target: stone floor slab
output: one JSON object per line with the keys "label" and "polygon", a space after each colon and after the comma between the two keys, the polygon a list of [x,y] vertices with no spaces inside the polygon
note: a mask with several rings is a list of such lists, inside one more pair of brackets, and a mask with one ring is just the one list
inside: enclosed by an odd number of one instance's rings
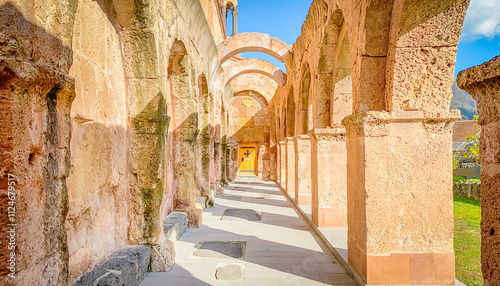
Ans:
{"label": "stone floor slab", "polygon": [[[273,182],[261,182],[252,177],[241,178],[246,182],[231,183],[225,194],[216,197],[215,208],[205,209],[203,213],[203,225],[199,228],[191,228],[175,243],[176,255],[176,264],[171,272],[159,273],[150,273],[140,286],[173,285],[229,285],[274,286],[285,285],[289,286],[312,285],[335,285],[338,281],[339,285],[354,285],[354,283],[308,224]],[[246,242],[244,258],[239,259],[226,256],[208,258],[193,256],[199,243],[203,241],[242,241]],[[244,279],[240,281],[230,280],[217,280],[215,274],[220,264],[245,264]],[[220,218],[227,209],[237,209],[258,210],[262,212],[262,220],[252,221],[239,218],[226,220]]]}
{"label": "stone floor slab", "polygon": [[263,216],[256,211],[251,209],[226,209],[223,214],[222,219],[222,220],[245,221],[261,221]]}
{"label": "stone floor slab", "polygon": [[243,264],[235,264],[226,263],[222,264],[219,264],[216,270],[215,276],[217,280],[243,280],[245,275],[245,265]]}
{"label": "stone floor slab", "polygon": [[244,241],[201,241],[197,246],[193,256],[209,258],[233,258],[240,259],[244,258],[245,254],[246,242]]}

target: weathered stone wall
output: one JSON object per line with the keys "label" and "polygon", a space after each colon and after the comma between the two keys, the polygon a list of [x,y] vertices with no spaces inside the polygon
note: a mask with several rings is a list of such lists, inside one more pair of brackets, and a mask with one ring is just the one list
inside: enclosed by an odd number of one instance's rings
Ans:
{"label": "weathered stone wall", "polygon": [[[41,9],[32,9],[36,7],[48,7],[56,4],[52,1],[9,1],[1,1],[0,6],[0,124],[0,149],[2,160],[0,168],[1,179],[0,184],[1,193],[0,200],[2,214],[0,224],[2,230],[0,251],[3,255],[0,264],[0,285],[62,285],[67,282],[68,268],[67,238],[64,223],[68,207],[66,179],[70,171],[70,109],[74,96],[74,81],[68,74],[71,63],[71,33],[76,6],[66,2],[60,4],[57,10]],[[8,257],[11,253],[15,253],[15,278],[9,278]],[[7,230],[15,231],[15,252],[8,248],[10,236]],[[15,215],[10,220],[7,215],[9,206],[15,206]],[[7,227],[7,223],[17,225],[13,228]],[[8,187],[15,187],[9,191],[16,196],[8,194]]]}
{"label": "weathered stone wall", "polygon": [[[111,1],[81,1],[73,2],[41,2],[23,1],[2,3],[0,7],[0,104],[2,112],[1,152],[5,162],[2,166],[2,190],[8,189],[8,174],[15,174],[18,191],[16,202],[17,238],[16,285],[66,285],[119,247],[131,244],[145,244],[160,248],[164,245],[163,218],[174,209],[182,209],[175,199],[181,169],[176,167],[175,135],[185,119],[174,107],[175,101],[183,96],[188,118],[193,118],[193,147],[189,163],[192,167],[192,176],[203,178],[204,192],[209,188],[209,164],[198,173],[194,166],[203,165],[201,154],[213,147],[204,143],[199,151],[196,146],[199,125],[206,129],[208,137],[219,119],[221,109],[208,109],[210,88],[197,91],[200,75],[210,78],[218,64],[217,43],[223,40],[222,29],[215,20],[220,12],[218,5],[201,6],[199,1],[174,0],[126,3]],[[176,94],[171,48],[176,41],[185,44],[184,64],[180,66],[186,90],[183,95]],[[197,191],[193,183],[185,192],[195,197]],[[8,276],[2,275],[0,284],[9,284]],[[9,198],[2,194],[2,209]],[[189,211],[198,209],[194,201]],[[2,245],[7,237],[2,233]],[[217,159],[209,155],[208,161]],[[3,227],[8,221],[2,220]]]}
{"label": "weathered stone wall", "polygon": [[[267,100],[262,95],[255,91],[247,91],[238,92],[231,101],[229,111],[229,141],[235,143],[255,143],[258,147],[256,161],[256,174],[262,180],[269,180],[272,172],[271,167],[272,148],[270,146],[270,126],[271,118]],[[239,160],[236,148],[230,156],[230,176],[233,180],[238,172]]]}
{"label": "weathered stone wall", "polygon": [[270,116],[267,101],[261,95],[254,91],[239,92],[233,99],[230,104],[229,132],[230,140],[236,142],[255,142],[261,145],[265,142],[269,141]]}
{"label": "weathered stone wall", "polygon": [[119,25],[109,6],[103,10],[107,5],[103,2],[81,0],[78,4],[72,38],[73,63],[70,69],[70,74],[75,80],[75,90],[76,96],[71,109],[72,126],[71,147],[71,171],[67,180],[69,208],[66,223],[68,238],[69,266],[69,275],[70,281],[91,268],[97,260],[111,253],[117,248],[128,244],[128,211],[130,199],[127,164],[128,156],[127,115],[125,78],[120,41],[117,28]]}
{"label": "weathered stone wall", "polygon": [[481,185],[480,183],[470,182],[472,183],[466,182],[454,182],[453,186],[454,194],[455,195],[466,197],[478,200],[480,200],[480,189]]}

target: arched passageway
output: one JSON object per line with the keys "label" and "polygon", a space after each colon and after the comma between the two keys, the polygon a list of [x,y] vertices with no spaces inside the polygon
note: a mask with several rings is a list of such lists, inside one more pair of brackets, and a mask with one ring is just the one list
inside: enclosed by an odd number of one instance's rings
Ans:
{"label": "arched passageway", "polygon": [[[222,207],[203,212],[203,208],[217,205],[214,193],[226,179],[226,170],[232,180],[240,170],[242,155],[255,148],[254,168],[244,168],[264,179],[273,180],[273,173],[279,174],[280,182],[298,206],[312,209],[312,220],[318,227],[333,226],[345,230],[346,259],[355,279],[371,284],[454,284],[453,222],[450,132],[457,114],[449,110],[455,55],[468,0],[379,1],[313,0],[301,33],[293,47],[269,35],[257,33],[236,34],[237,1],[174,1],[114,3],[80,0],[75,4],[64,0],[55,4],[42,1],[36,7],[24,0],[0,6],[0,28],[10,41],[0,52],[1,119],[5,127],[0,134],[5,162],[4,174],[17,174],[17,179],[4,178],[3,183],[15,181],[21,188],[17,195],[19,211],[17,284],[68,285],[87,275],[120,279],[143,279],[150,263],[152,271],[167,271],[175,260],[172,235],[165,231],[165,217],[174,210],[187,214],[189,227],[200,227],[203,215],[211,220]],[[271,207],[285,208],[275,192],[242,199],[235,189],[233,194],[224,198],[225,207],[253,205],[256,200],[270,205],[262,221],[282,229],[304,228],[304,222]],[[98,270],[102,262],[124,249],[139,250],[145,263],[137,263],[138,276],[119,269]],[[242,60],[235,55],[246,52],[263,52],[287,64],[287,74],[258,60]],[[321,257],[325,254],[299,248],[288,236],[301,234],[285,231],[286,250],[300,257]],[[495,221],[488,215],[482,230],[486,245],[497,243]],[[498,282],[492,257],[485,255],[485,277],[490,285]],[[494,146],[494,121],[483,121],[488,147]],[[210,229],[222,239],[242,238],[240,233]],[[227,37],[227,10],[232,10],[235,36]],[[488,197],[498,180],[495,173],[486,173]],[[250,253],[256,240],[266,240],[261,228],[255,236],[247,236]],[[279,242],[267,240],[263,252],[284,246]],[[484,79],[479,83],[463,83],[476,91],[492,79]],[[318,268],[302,275],[315,274],[315,282],[325,282]],[[494,100],[482,94],[480,108]],[[487,199],[484,210],[495,212]],[[57,13],[46,13],[49,5]],[[486,168],[495,165],[485,159]]]}

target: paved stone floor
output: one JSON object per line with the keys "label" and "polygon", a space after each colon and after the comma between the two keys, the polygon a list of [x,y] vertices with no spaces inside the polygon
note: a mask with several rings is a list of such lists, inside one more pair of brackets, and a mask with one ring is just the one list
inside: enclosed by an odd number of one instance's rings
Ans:
{"label": "paved stone floor", "polygon": [[[224,196],[217,196],[216,207],[204,210],[203,217],[203,226],[198,229],[190,229],[175,243],[176,257],[176,264],[171,271],[163,273],[150,273],[140,286],[171,285],[175,286],[192,285],[250,285],[254,286],[303,285],[356,285],[307,223],[296,211],[273,182],[260,182],[254,177],[243,177],[226,189]],[[243,259],[225,258],[204,258],[192,256],[196,246],[202,241],[246,241],[245,255]],[[263,218],[259,221],[235,220],[221,220],[223,213],[228,208],[255,210]],[[217,267],[223,268],[229,264],[240,265],[244,272],[242,280],[216,280],[215,275]],[[241,276],[240,267],[233,267],[234,276]],[[222,277],[231,278],[231,273],[227,273]]]}

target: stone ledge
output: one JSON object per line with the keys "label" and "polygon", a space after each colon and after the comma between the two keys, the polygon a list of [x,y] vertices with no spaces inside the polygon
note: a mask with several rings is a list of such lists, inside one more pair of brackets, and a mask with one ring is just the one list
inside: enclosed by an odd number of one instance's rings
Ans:
{"label": "stone ledge", "polygon": [[309,132],[309,135],[313,138],[317,139],[318,140],[339,141],[346,141],[346,131],[345,127],[341,126],[343,127],[330,128],[314,129]]}
{"label": "stone ledge", "polygon": [[128,285],[132,286],[139,285],[141,281],[145,279],[150,260],[150,247],[145,245],[134,245],[119,249],[115,251],[109,256],[105,258],[94,267],[94,269],[83,274],[77,279],[75,286],[102,285],[111,286]]}
{"label": "stone ledge", "polygon": [[187,229],[188,227],[188,218],[186,213],[182,212],[172,212],[163,220],[165,237],[170,240],[174,243],[178,240]]}
{"label": "stone ledge", "polygon": [[492,59],[480,65],[475,66],[459,72],[457,79],[457,83],[460,88],[469,91],[473,85],[495,78],[500,76],[500,56],[497,56]]}

